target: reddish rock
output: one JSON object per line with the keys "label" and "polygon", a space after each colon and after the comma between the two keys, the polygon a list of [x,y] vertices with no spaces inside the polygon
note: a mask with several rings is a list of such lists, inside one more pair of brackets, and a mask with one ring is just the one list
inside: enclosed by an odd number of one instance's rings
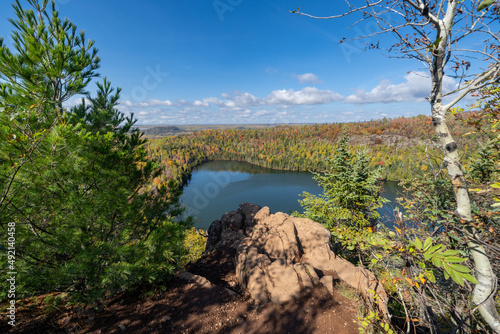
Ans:
{"label": "reddish rock", "polygon": [[[263,208],[249,203],[244,203],[239,206],[238,211],[232,211],[225,214],[220,223],[214,222],[208,231],[220,231],[216,247],[232,247],[236,251],[235,262],[237,280],[242,289],[247,291],[252,299],[259,303],[273,302],[282,303],[298,298],[303,290],[311,290],[316,285],[324,285],[332,294],[336,280],[340,279],[361,293],[368,294],[371,289],[381,297],[380,308],[387,316],[387,296],[381,284],[371,272],[357,266],[333,254],[330,233],[324,226],[309,219],[295,217],[279,212],[271,215],[268,207]],[[211,238],[216,240],[218,236]]]}

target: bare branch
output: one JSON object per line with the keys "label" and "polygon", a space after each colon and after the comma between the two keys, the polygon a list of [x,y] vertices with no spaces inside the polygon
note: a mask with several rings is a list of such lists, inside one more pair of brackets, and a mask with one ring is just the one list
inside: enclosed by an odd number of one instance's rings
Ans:
{"label": "bare branch", "polygon": [[467,86],[462,89],[460,89],[461,93],[454,99],[449,103],[444,106],[444,110],[448,110],[452,107],[462,99],[468,94],[475,91],[492,84],[498,82],[500,73],[500,64],[497,64],[489,69],[489,70],[480,74],[476,76],[476,78],[468,82]]}
{"label": "bare branch", "polygon": [[292,11],[290,12],[302,16],[304,16],[316,19],[334,19],[344,17],[353,13],[362,11],[371,7],[376,6],[384,1],[380,0],[378,1],[374,3],[369,3],[365,6],[359,7],[360,8],[355,7],[352,5],[347,1],[346,2],[348,5],[350,9],[349,11],[338,15],[334,15],[325,17],[315,16],[305,13],[298,11],[300,10]]}

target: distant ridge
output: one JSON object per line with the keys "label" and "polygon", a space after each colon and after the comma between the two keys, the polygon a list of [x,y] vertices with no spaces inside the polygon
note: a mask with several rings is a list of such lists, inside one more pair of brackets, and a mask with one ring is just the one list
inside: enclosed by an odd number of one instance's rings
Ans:
{"label": "distant ridge", "polygon": [[157,127],[146,128],[148,129],[143,129],[143,131],[146,135],[151,136],[161,136],[174,135],[187,132],[183,130],[176,126],[155,126]]}

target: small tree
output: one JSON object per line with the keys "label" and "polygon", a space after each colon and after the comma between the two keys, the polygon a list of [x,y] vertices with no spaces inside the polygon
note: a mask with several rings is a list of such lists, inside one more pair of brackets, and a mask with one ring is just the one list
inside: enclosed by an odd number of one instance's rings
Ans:
{"label": "small tree", "polygon": [[[497,30],[490,28],[498,21],[500,14],[500,4],[494,0],[475,0],[471,1],[451,0],[366,0],[360,7],[346,0],[348,10],[338,15],[323,17],[315,16],[295,10],[294,13],[318,19],[333,19],[351,15],[359,15],[355,24],[368,20],[376,22],[379,30],[369,35],[360,38],[382,34],[389,34],[396,40],[394,44],[387,45],[389,52],[398,52],[399,57],[415,59],[428,68],[432,84],[428,100],[431,107],[433,126],[444,153],[444,162],[449,178],[452,183],[457,205],[455,215],[466,224],[472,221],[470,201],[463,172],[460,164],[458,146],[453,139],[446,122],[446,114],[451,108],[470,93],[497,82],[500,77],[500,60],[499,56],[500,40]],[[475,230],[469,225],[468,247],[475,266],[478,283],[473,292],[473,298],[483,318],[496,333],[500,333],[500,318],[494,304],[496,280],[491,264]],[[454,64],[451,76],[460,80],[457,88],[448,92],[443,91],[443,81],[447,67]],[[479,47],[469,46],[469,40],[483,41]],[[381,48],[380,43],[370,43],[367,48]],[[450,98],[447,103],[442,100],[446,97]]]}
{"label": "small tree", "polygon": [[340,139],[339,144],[333,157],[327,159],[327,171],[323,173],[315,173],[314,178],[323,189],[323,194],[318,196],[305,192],[301,195],[304,199],[299,201],[304,209],[304,216],[321,223],[333,230],[340,227],[347,227],[356,230],[368,228],[373,229],[380,216],[376,210],[382,207],[387,200],[380,196],[381,186],[376,182],[381,174],[381,167],[370,167],[367,152],[362,150],[354,154],[349,151],[348,143],[349,139],[346,135]]}
{"label": "small tree", "polygon": [[494,146],[491,140],[478,150],[478,157],[475,159],[471,158],[470,169],[470,173],[473,179],[477,182],[482,183],[486,183],[492,181],[494,176],[498,171],[496,165],[498,161],[498,151],[494,151]]}

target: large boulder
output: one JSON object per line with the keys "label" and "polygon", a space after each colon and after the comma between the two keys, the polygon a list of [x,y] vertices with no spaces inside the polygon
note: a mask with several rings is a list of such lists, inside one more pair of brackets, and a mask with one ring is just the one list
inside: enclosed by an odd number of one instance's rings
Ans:
{"label": "large boulder", "polygon": [[[279,212],[271,215],[268,207],[261,207],[248,203],[244,203],[239,206],[238,210],[226,213],[220,221],[214,221],[209,230],[210,248],[207,243],[208,251],[214,247],[232,247],[236,249],[235,264],[238,283],[258,303],[272,302],[279,303],[290,301],[299,296],[303,290],[311,289],[316,285],[323,285],[332,292],[336,281],[341,280],[363,294],[368,295],[373,291],[380,296],[379,309],[387,315],[387,296],[382,286],[374,274],[363,268],[358,267],[338,256],[332,251],[331,234],[324,226],[309,219],[295,217]],[[211,233],[218,233],[214,237]]]}

